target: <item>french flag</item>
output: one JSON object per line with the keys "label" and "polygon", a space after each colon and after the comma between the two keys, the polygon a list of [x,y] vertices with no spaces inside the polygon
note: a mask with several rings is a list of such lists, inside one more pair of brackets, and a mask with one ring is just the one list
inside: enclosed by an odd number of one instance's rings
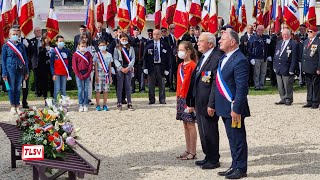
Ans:
{"label": "french flag", "polygon": [[137,1],[139,0],[133,0],[135,1],[130,1],[130,6],[129,10],[130,9],[129,11],[131,15],[130,18],[131,16],[131,26],[134,27],[132,26],[137,26],[137,18],[138,20],[137,13],[138,9],[137,5],[138,7],[138,3]]}
{"label": "french flag", "polygon": [[234,1],[232,0],[231,1],[230,13],[229,18],[229,25],[231,25],[237,33],[239,31],[238,26],[238,17],[236,13],[236,9],[234,3]]}
{"label": "french flag", "polygon": [[239,24],[238,22],[238,24],[239,32],[243,32],[244,28],[245,29],[247,25],[246,9],[245,4],[245,0],[239,0],[237,13],[238,17]]}
{"label": "french flag", "polygon": [[161,19],[160,3],[160,0],[156,0],[155,9],[155,13],[154,15],[155,19],[154,24],[156,29],[160,29]]}
{"label": "french flag", "polygon": [[212,34],[216,34],[218,31],[218,17],[216,9],[216,1],[212,0],[211,0],[210,5],[209,20],[208,27],[208,31],[212,33]]}
{"label": "french flag", "polygon": [[166,0],[162,0],[161,7],[161,27],[168,28],[168,25],[166,21],[166,16],[167,2]]}
{"label": "french flag", "polygon": [[173,23],[175,24],[175,28],[174,35],[176,39],[180,39],[188,30],[188,23],[189,25],[188,18],[188,14],[186,10],[186,6],[184,0],[178,0],[178,4],[174,14]]}
{"label": "french flag", "polygon": [[120,5],[118,10],[119,26],[122,30],[127,29],[130,27],[131,20],[130,18],[130,14],[128,6],[126,0],[121,0]]}
{"label": "french flag", "polygon": [[50,8],[48,17],[46,25],[47,31],[47,37],[51,40],[53,40],[59,33],[59,25],[58,21],[54,8],[54,0],[51,0],[50,3]]}
{"label": "french flag", "polygon": [[112,28],[116,27],[115,26],[115,18],[117,13],[117,9],[116,0],[108,0],[107,3],[106,21],[107,25],[111,27]]}
{"label": "french flag", "polygon": [[201,21],[201,5],[200,0],[192,0],[192,1],[189,12],[189,24],[192,26],[197,26]]}
{"label": "french flag", "polygon": [[282,9],[280,0],[273,0],[273,4],[271,17],[274,22],[274,29],[275,33],[279,33],[281,31],[282,17]]}
{"label": "french flag", "polygon": [[33,31],[33,26],[34,8],[33,1],[31,0],[21,0],[19,6],[19,23],[21,32],[23,33],[25,37],[30,33]]}
{"label": "french flag", "polygon": [[202,17],[201,24],[202,28],[204,31],[208,31],[209,16],[210,6],[210,0],[205,0],[205,2],[202,9],[201,19]]}
{"label": "french flag", "polygon": [[95,7],[95,3],[94,0],[88,0],[88,4],[87,9],[85,25],[87,26],[87,28],[90,32],[92,37],[95,37],[97,32],[95,17],[95,13],[94,11]]}
{"label": "french flag", "polygon": [[12,17],[12,21],[15,23],[16,20],[17,22],[18,18],[18,11],[17,0],[12,0],[11,2],[12,8],[11,13]]}
{"label": "french flag", "polygon": [[146,15],[146,11],[145,4],[144,0],[140,0],[138,1],[137,12],[137,26],[141,32],[144,29],[145,25]]}
{"label": "french flag", "polygon": [[[168,25],[171,25],[173,22],[173,18],[175,14],[176,4],[176,0],[168,0],[166,13],[166,17]],[[185,3],[184,5],[184,9],[186,7]]]}
{"label": "french flag", "polygon": [[315,7],[315,0],[309,0],[306,16],[306,26],[309,27],[313,26],[315,27],[317,26]]}
{"label": "french flag", "polygon": [[300,24],[299,19],[299,5],[298,0],[286,0],[286,2],[284,6],[284,16],[283,16],[286,23],[288,27],[289,28],[294,32],[296,32],[299,28]]}
{"label": "french flag", "polygon": [[[1,48],[4,43],[4,36],[3,31],[0,31],[0,46]],[[1,27],[3,24],[1,23],[3,23],[2,19],[2,15],[0,14],[0,23]],[[0,0],[0,13],[2,12],[2,1]]]}
{"label": "french flag", "polygon": [[104,9],[104,3],[100,0],[96,0],[95,4],[96,3],[95,7],[96,5],[96,16],[97,22],[103,23]]}
{"label": "french flag", "polygon": [[11,0],[2,0],[1,17],[2,15],[2,26],[3,34],[4,38],[8,38],[10,28],[11,28],[13,22],[11,12],[12,12],[11,9],[12,9],[11,6]]}

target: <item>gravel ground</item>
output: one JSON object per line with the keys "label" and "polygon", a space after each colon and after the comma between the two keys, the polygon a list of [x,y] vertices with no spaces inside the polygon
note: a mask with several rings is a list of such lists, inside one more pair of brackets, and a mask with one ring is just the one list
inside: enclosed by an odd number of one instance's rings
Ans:
{"label": "gravel ground", "polygon": [[[229,148],[223,123],[219,122],[221,158],[221,168],[213,170],[203,170],[195,166],[193,161],[186,161],[176,160],[174,157],[185,150],[184,136],[182,123],[175,119],[175,97],[167,98],[167,105],[147,105],[147,99],[133,99],[135,111],[130,112],[126,110],[119,112],[115,110],[115,100],[110,101],[111,112],[96,112],[92,106],[89,112],[80,113],[76,111],[76,105],[73,106],[70,116],[74,124],[82,130],[77,134],[81,137],[79,141],[86,147],[97,155],[102,161],[98,176],[86,175],[84,179],[108,179],[123,180],[146,179],[168,179],[172,180],[191,179],[225,179],[216,175],[216,173],[229,167],[231,161]],[[246,119],[247,137],[249,149],[249,158],[248,179],[309,179],[320,179],[320,135],[319,110],[305,109],[300,107],[305,103],[306,93],[295,94],[295,100],[292,106],[277,106],[273,103],[279,100],[279,95],[249,96],[249,101],[252,117]],[[9,142],[3,131],[0,130],[1,149],[0,154],[0,179],[32,179],[32,168],[19,161],[15,170],[10,168],[10,159]],[[1,121],[14,123],[14,117],[8,114],[9,105],[6,103],[0,103],[0,113]],[[204,158],[198,139],[197,151],[198,159]],[[31,106],[42,102],[30,102]]]}

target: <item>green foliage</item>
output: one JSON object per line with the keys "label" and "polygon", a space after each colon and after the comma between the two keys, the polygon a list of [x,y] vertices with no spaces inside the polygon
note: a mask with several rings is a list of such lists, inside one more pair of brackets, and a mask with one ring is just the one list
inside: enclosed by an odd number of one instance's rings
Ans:
{"label": "green foliage", "polygon": [[146,0],[146,4],[147,14],[153,14],[155,11],[155,0]]}

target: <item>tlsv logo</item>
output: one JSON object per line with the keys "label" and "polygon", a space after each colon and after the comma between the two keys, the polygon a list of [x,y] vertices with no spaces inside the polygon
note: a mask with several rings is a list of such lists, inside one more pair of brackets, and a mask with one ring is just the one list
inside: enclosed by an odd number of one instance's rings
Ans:
{"label": "tlsv logo", "polygon": [[22,157],[21,155],[22,160],[44,160],[44,146],[42,145],[32,145],[26,144],[22,146]]}

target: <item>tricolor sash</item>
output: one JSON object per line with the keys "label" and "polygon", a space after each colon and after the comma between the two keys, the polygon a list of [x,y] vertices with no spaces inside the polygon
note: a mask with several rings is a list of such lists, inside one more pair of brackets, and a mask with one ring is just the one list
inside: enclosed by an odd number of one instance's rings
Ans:
{"label": "tricolor sash", "polygon": [[67,67],[66,63],[65,63],[63,58],[57,47],[55,47],[54,50],[59,58],[62,62],[67,73],[68,79],[71,79],[71,77],[69,73],[68,67]]}
{"label": "tricolor sash", "polygon": [[89,66],[89,61],[80,51],[76,51],[75,54],[77,54],[82,60],[86,61],[86,62]]}
{"label": "tricolor sash", "polygon": [[18,56],[21,61],[23,65],[25,65],[25,61],[22,54],[16,45],[12,43],[12,42],[8,40],[6,43],[11,49],[12,50],[14,51],[17,56]]}
{"label": "tricolor sash", "polygon": [[222,77],[221,69],[221,65],[219,64],[221,64],[219,61],[218,66],[216,78],[216,85],[221,95],[223,95],[231,104],[231,112],[232,110],[233,100],[233,96],[230,90],[225,82]]}
{"label": "tricolor sash", "polygon": [[131,61],[128,50],[126,48],[122,47],[122,51],[124,56],[124,58],[129,64]]}
{"label": "tricolor sash", "polygon": [[[184,75],[183,68],[183,64],[182,63],[179,70],[180,78],[183,85],[184,79]],[[182,89],[182,86],[181,87]]]}
{"label": "tricolor sash", "polygon": [[97,55],[102,67],[102,68],[106,74],[106,81],[108,84],[109,80],[109,71],[108,67],[105,63],[103,56],[101,52],[97,52]]}

